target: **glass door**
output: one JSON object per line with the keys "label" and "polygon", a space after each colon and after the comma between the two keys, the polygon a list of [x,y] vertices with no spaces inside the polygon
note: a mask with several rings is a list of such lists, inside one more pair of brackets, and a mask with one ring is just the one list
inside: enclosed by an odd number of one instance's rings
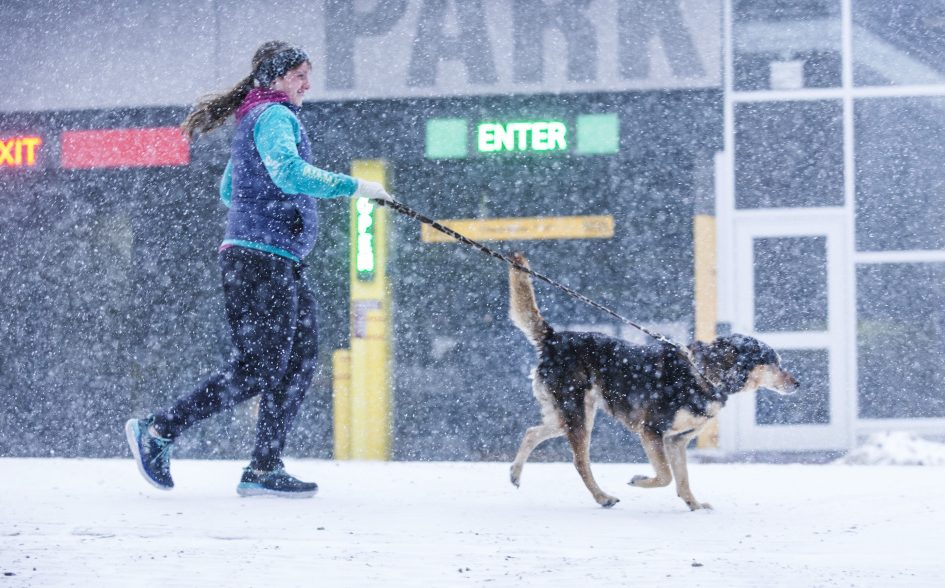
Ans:
{"label": "glass door", "polygon": [[750,395],[736,395],[730,399],[730,407],[735,411],[734,440],[738,450],[818,450],[847,448],[850,440],[853,405],[849,390],[844,390],[848,360],[844,342],[846,326],[852,318],[852,305],[848,304],[845,250],[843,213],[820,209],[783,209],[776,212],[748,211],[737,213],[735,225],[735,295],[737,300],[733,330],[758,338],[775,348],[781,356],[783,365],[800,381],[802,387],[794,396],[782,396],[766,389]]}

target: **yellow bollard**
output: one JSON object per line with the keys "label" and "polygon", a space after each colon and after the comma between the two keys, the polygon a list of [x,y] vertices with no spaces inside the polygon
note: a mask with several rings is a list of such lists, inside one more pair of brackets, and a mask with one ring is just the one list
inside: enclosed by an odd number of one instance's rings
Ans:
{"label": "yellow bollard", "polygon": [[332,380],[334,459],[343,460],[351,459],[351,352],[347,349],[334,350],[332,357],[333,376]]}

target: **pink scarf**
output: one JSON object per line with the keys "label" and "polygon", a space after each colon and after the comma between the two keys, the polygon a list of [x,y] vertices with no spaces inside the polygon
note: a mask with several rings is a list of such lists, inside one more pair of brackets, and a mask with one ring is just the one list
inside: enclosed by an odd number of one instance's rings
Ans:
{"label": "pink scarf", "polygon": [[274,91],[267,88],[253,88],[247,95],[236,111],[235,115],[238,122],[241,119],[254,107],[265,103],[274,103],[289,102],[289,98],[286,93],[279,91]]}

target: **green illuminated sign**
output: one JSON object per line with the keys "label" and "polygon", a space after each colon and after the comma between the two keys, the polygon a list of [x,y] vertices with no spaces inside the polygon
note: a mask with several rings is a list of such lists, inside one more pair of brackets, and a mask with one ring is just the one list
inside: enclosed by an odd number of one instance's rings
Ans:
{"label": "green illuminated sign", "polygon": [[472,123],[464,118],[434,118],[426,120],[425,145],[425,157],[429,159],[463,159],[472,155],[481,157],[508,154],[547,154],[610,155],[617,154],[620,149],[620,121],[617,113],[586,113],[564,120],[546,119],[526,121],[496,121]]}
{"label": "green illuminated sign", "polygon": [[375,213],[376,207],[368,198],[358,198],[356,205],[356,267],[358,278],[362,280],[370,280],[374,277],[375,263],[375,245],[374,241],[375,231]]}
{"label": "green illuminated sign", "polygon": [[496,123],[498,122],[480,123],[477,128],[477,148],[480,153],[520,152],[536,152],[567,151],[567,127],[563,121],[531,121],[524,122]]}

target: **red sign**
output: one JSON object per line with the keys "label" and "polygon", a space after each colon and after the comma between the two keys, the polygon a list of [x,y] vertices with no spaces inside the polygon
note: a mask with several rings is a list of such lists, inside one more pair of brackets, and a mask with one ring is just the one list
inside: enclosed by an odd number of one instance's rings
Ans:
{"label": "red sign", "polygon": [[62,168],[77,169],[132,167],[174,166],[188,165],[190,161],[189,139],[178,127],[162,127],[149,128],[66,131],[61,134],[61,145],[60,164]]}
{"label": "red sign", "polygon": [[0,168],[7,167],[34,167],[37,162],[37,152],[39,147],[42,143],[42,138],[35,136],[25,136],[23,137],[0,138]]}

